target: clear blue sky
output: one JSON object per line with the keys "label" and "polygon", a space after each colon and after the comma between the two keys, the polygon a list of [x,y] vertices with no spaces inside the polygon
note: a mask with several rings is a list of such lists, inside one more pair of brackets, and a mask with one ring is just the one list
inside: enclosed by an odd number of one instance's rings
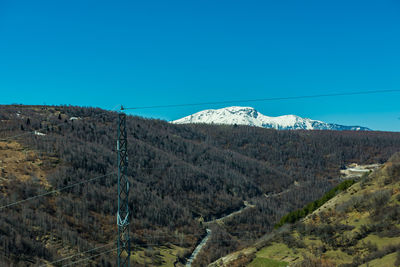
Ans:
{"label": "clear blue sky", "polygon": [[[27,104],[67,104],[100,107],[110,109],[116,105],[137,106],[288,96],[371,90],[400,89],[400,4],[399,0],[359,1],[297,1],[210,0],[126,1],[73,1],[36,1],[0,0],[0,104],[20,103]],[[400,131],[400,92],[390,94],[256,103],[245,106],[253,106],[265,115],[293,114],[336,123],[367,126],[379,130]],[[147,110],[132,114],[167,119],[176,119],[206,108],[221,108],[221,104],[197,107]]]}

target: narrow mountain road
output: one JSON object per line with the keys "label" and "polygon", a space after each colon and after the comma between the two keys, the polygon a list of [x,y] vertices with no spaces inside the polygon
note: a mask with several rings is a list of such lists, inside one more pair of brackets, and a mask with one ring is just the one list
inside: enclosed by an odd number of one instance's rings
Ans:
{"label": "narrow mountain road", "polygon": [[381,167],[383,165],[378,163],[374,164],[364,165],[359,165],[355,163],[349,164],[351,165],[346,166],[346,169],[340,171],[343,176],[344,174],[344,178],[355,178],[360,177],[366,173],[368,173],[377,169]]}
{"label": "narrow mountain road", "polygon": [[[357,177],[359,177],[363,174],[372,170],[379,168],[382,164],[361,165],[354,164],[347,166],[346,170],[342,170],[341,172],[343,176],[330,180],[336,180],[340,181]],[[213,223],[223,224],[225,220],[233,217],[241,213],[247,209],[256,207],[252,205],[246,201],[243,201],[244,207],[227,215],[204,223],[207,226]],[[207,234],[195,249],[186,264],[186,267],[191,267],[193,262],[206,244],[211,235],[211,230],[207,228]],[[274,193],[264,194],[265,198],[270,198],[277,197],[290,192],[296,188],[296,187],[300,187],[310,183],[308,182],[301,184],[295,182],[294,185],[278,193]]]}
{"label": "narrow mountain road", "polygon": [[293,189],[287,189],[278,193],[274,193],[264,194],[264,195],[266,198],[275,197],[282,195],[291,191]]}
{"label": "narrow mountain road", "polygon": [[[347,165],[345,170],[341,170],[340,172],[343,176],[335,178],[328,180],[331,181],[338,181],[340,182],[344,180],[356,178],[360,178],[363,174],[368,173],[377,169],[382,166],[382,164],[378,164],[360,165],[354,163],[349,165]],[[294,190],[297,186],[298,187],[304,186],[310,184],[310,182],[303,182],[302,184],[296,183],[294,187],[292,186],[287,189],[277,193],[273,193],[265,194],[263,195],[267,198],[270,198],[277,197],[290,192]]]}
{"label": "narrow mountain road", "polygon": [[[207,242],[210,237],[212,232],[211,229],[207,228],[206,231],[207,231],[207,235],[206,235],[195,249],[185,265],[187,267],[191,267],[191,265]],[[204,222],[205,225],[209,225],[213,223],[217,223],[219,224],[223,223],[225,219],[231,218],[243,212],[244,210],[255,207],[255,205],[252,205],[246,201],[243,202],[244,206],[241,209],[233,212],[227,215],[208,222]]]}
{"label": "narrow mountain road", "polygon": [[210,221],[206,222],[203,223],[207,225],[214,223],[222,223],[227,219],[231,218],[241,213],[247,209],[252,208],[253,208],[256,206],[251,204],[246,201],[243,202],[244,206],[244,207],[227,215]]}

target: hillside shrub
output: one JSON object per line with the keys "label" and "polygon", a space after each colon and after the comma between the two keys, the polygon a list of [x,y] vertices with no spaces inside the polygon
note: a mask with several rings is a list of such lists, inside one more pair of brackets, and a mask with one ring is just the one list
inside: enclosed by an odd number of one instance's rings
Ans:
{"label": "hillside shrub", "polygon": [[338,212],[349,212],[355,210],[358,212],[370,211],[371,212],[379,213],[380,209],[389,201],[392,193],[392,191],[387,189],[383,189],[370,193],[365,193],[362,195],[357,195],[353,196],[347,201],[337,206],[336,208]]}
{"label": "hillside shrub", "polygon": [[275,228],[278,228],[287,223],[293,223],[313,212],[323,205],[324,204],[329,200],[334,197],[337,193],[345,190],[351,186],[355,183],[355,179],[349,179],[351,180],[346,180],[342,182],[338,185],[326,193],[323,197],[308,204],[303,208],[294,211],[289,213],[282,217],[280,221],[275,225]]}
{"label": "hillside shrub", "polygon": [[327,260],[319,258],[310,257],[306,255],[304,255],[304,260],[297,265],[295,266],[302,267],[333,267],[337,266],[333,263]]}
{"label": "hillside shrub", "polygon": [[292,235],[289,233],[282,233],[279,238],[281,242],[282,242],[288,246],[290,248],[304,248],[306,247],[305,243],[301,240],[296,238]]}
{"label": "hillside shrub", "polygon": [[397,252],[397,254],[395,264],[396,267],[400,266],[400,248]]}

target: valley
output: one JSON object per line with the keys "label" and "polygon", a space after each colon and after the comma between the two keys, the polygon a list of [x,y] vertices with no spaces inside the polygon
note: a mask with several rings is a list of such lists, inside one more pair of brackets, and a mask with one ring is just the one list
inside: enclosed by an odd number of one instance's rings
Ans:
{"label": "valley", "polygon": [[226,256],[214,262],[211,266],[266,266],[287,266],[378,266],[398,266],[400,262],[400,230],[399,225],[400,193],[399,189],[400,183],[400,154],[395,154],[387,163],[380,167],[374,165],[357,168],[364,169],[372,167],[375,171],[364,174],[355,184],[339,193],[314,212],[292,225],[285,225],[258,240],[254,245]]}
{"label": "valley", "polygon": [[[400,134],[366,131],[280,131],[247,126],[223,125],[176,125],[163,121],[127,116],[129,162],[128,175],[132,183],[129,201],[132,211],[130,229],[132,236],[132,263],[136,266],[184,266],[198,245],[206,237],[207,229],[211,232],[192,262],[191,266],[205,266],[232,252],[245,248],[272,231],[275,225],[284,215],[318,199],[340,182],[340,168],[353,163],[364,165],[386,162],[388,158],[400,149]],[[5,266],[16,264],[35,265],[45,264],[59,266],[93,256],[88,263],[103,266],[113,266],[113,251],[95,258],[96,253],[107,252],[108,247],[87,252],[114,242],[115,238],[116,177],[115,173],[116,155],[115,146],[117,113],[99,109],[68,106],[36,107],[38,106],[1,106],[0,113],[3,129],[0,133],[1,176],[0,185],[4,198],[0,199],[0,207],[73,184],[78,185],[55,193],[4,208],[0,220],[0,263]],[[11,140],[3,139],[14,135],[19,137]],[[82,253],[70,259],[77,251]]]}

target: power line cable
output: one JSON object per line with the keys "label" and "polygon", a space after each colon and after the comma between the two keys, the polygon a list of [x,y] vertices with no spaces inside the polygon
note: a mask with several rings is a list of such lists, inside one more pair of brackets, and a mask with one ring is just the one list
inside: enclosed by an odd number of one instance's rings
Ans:
{"label": "power line cable", "polygon": [[[4,206],[0,207],[0,209],[6,208],[15,205],[22,203],[41,197],[58,192],[85,183],[110,175],[112,173],[100,176],[73,184],[48,192],[35,196],[22,200],[12,203],[10,203]],[[55,263],[74,258],[75,257],[80,254],[84,253],[88,253],[108,246],[112,245],[112,243],[103,246],[94,248],[90,250],[73,255],[70,256],[53,262],[51,263]],[[63,266],[69,266],[98,256],[117,250],[115,249],[111,249],[113,250],[106,251],[78,261],[76,261],[70,264],[69,264]],[[20,134],[12,137],[6,138],[8,139],[17,137],[32,133],[36,132],[35,131],[31,131],[31,132]],[[65,125],[65,123],[60,123],[62,124],[55,125],[53,126]],[[186,165],[185,167],[182,168],[186,168]]]}
{"label": "power line cable", "polygon": [[103,246],[97,247],[94,248],[86,251],[80,252],[64,258],[59,259],[55,261],[50,262],[39,266],[39,267],[43,267],[49,265],[49,264],[53,264],[61,262],[66,260],[71,259],[81,254],[83,254],[95,251],[96,250],[107,247],[111,245],[115,245],[115,242],[111,243],[110,243]]}
{"label": "power line cable", "polygon": [[[116,171],[103,175],[99,176],[86,180],[79,182],[60,188],[41,194],[24,199],[19,201],[13,202],[3,206],[0,206],[0,210],[19,204],[38,198],[58,192],[62,191],[66,189],[70,188],[86,183],[117,173],[117,171]],[[190,165],[188,166],[184,166],[180,167],[176,166],[162,167],[147,167],[139,168],[135,169],[138,171],[143,170],[163,170],[171,168],[172,170],[185,169],[192,167],[194,166]],[[197,170],[200,171],[202,170]]]}
{"label": "power line cable", "polygon": [[[83,259],[67,264],[61,266],[65,267],[77,264],[91,259],[117,250],[117,248],[115,248],[110,250],[109,250],[90,256]],[[213,240],[208,240],[207,243],[208,243],[230,242],[247,241],[255,241],[255,239],[241,239],[237,240],[233,239],[211,239]],[[58,262],[62,260],[69,259],[85,252],[82,252],[63,259],[56,261]],[[160,244],[146,244],[146,247],[160,246]],[[47,264],[46,265],[42,265],[39,267],[47,266]],[[56,262],[52,262],[48,264],[51,264]],[[98,249],[102,247],[97,248]]]}
{"label": "power line cable", "polygon": [[[115,248],[110,250],[109,250],[96,254],[80,260],[64,265],[61,266],[65,267],[70,266],[75,264],[83,262],[91,259],[117,250],[117,248]],[[256,241],[256,239],[241,239],[237,240],[233,239],[211,239],[206,242],[208,243],[230,242],[247,241]],[[146,244],[147,247],[157,246],[161,246],[163,245],[157,244]],[[46,266],[47,265],[43,265],[39,267]],[[76,255],[72,255],[74,256],[78,255],[77,253]]]}
{"label": "power line cable", "polygon": [[118,249],[116,248],[112,249],[92,256],[76,261],[65,265],[61,265],[64,267],[74,265],[81,262],[86,261],[99,256],[102,255],[107,254],[116,250]]}
{"label": "power line cable", "polygon": [[[64,187],[60,188],[41,194],[24,199],[19,201],[13,202],[3,206],[0,206],[0,210],[19,204],[38,198],[58,192],[60,192],[66,189],[70,188],[86,183],[105,177],[109,176],[118,172],[116,171],[103,175],[99,176],[86,180],[75,183]],[[190,165],[186,166],[180,166],[182,167],[172,165],[167,167],[140,167],[135,169],[136,171],[147,170],[165,170],[169,169],[174,170],[185,169],[193,167],[197,167],[196,165],[192,165],[186,162],[183,162]],[[204,172],[202,169],[197,170],[196,168],[197,171]],[[245,176],[244,178],[245,180],[249,182]],[[273,167],[269,167],[267,168],[271,168]]]}
{"label": "power line cable", "polygon": [[71,188],[75,186],[90,182],[101,178],[106,177],[112,174],[114,174],[117,172],[112,172],[110,173],[92,178],[87,180],[81,181],[67,186],[60,188],[41,194],[34,196],[21,200],[11,203],[5,205],[0,207],[0,210],[13,206],[32,200],[48,195],[65,190],[66,189]]}
{"label": "power line cable", "polygon": [[400,90],[375,90],[373,91],[364,91],[344,93],[319,94],[315,95],[292,96],[290,97],[282,97],[266,98],[237,100],[221,101],[210,102],[190,103],[181,104],[161,105],[148,106],[128,107],[121,107],[122,110],[133,110],[147,109],[166,108],[179,107],[198,106],[203,105],[226,104],[238,103],[257,102],[269,101],[290,100],[301,99],[314,98],[329,97],[342,96],[361,95],[374,94],[387,93],[400,92]]}
{"label": "power line cable", "polygon": [[[105,177],[112,174],[117,173],[115,172],[111,172],[111,173],[93,178],[88,180],[83,181],[73,184],[67,186],[62,188],[57,189],[41,194],[34,196],[18,201],[2,206],[0,206],[0,210],[16,205],[38,198],[58,192],[62,191],[69,188],[85,183]],[[29,134],[35,133],[36,131],[37,130],[33,130],[28,132],[12,136],[2,139],[0,139],[0,141],[5,141]],[[61,126],[67,124],[65,122],[50,126],[55,127]],[[117,108],[120,105],[118,104],[110,111],[112,111]],[[95,114],[94,118],[100,115],[102,114],[97,114],[97,116]]]}
{"label": "power line cable", "polygon": [[[102,246],[96,247],[92,249],[74,254],[70,256],[53,261],[40,266],[38,267],[43,267],[48,265],[51,264],[58,263],[66,260],[71,259],[79,255],[87,253],[116,244],[117,243],[113,242]],[[228,239],[213,239],[215,240],[210,240],[206,243],[229,242],[236,241],[238,240]],[[174,237],[174,235],[172,234],[165,233],[165,235],[147,236],[142,236],[147,238],[166,237]],[[148,243],[144,244],[146,247],[153,246],[163,246],[158,243]],[[238,231],[236,232],[227,232],[230,234],[247,233],[250,231]],[[189,236],[201,237],[205,235],[203,234],[186,234]],[[251,231],[251,233],[266,233],[266,231]],[[253,239],[239,239],[239,241],[251,241],[255,239]],[[97,256],[98,255],[94,255],[93,257]],[[104,253],[99,253],[102,254]]]}

